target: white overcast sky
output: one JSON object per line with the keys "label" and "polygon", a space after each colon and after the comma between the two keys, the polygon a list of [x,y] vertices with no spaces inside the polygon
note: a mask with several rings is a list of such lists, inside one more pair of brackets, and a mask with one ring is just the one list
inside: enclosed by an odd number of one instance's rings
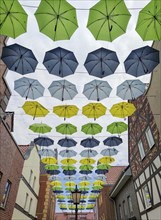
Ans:
{"label": "white overcast sky", "polygon": [[[70,122],[77,126],[78,132],[70,136],[78,142],[77,146],[72,148],[79,152],[85,148],[79,145],[80,141],[88,136],[81,132],[81,125],[94,121],[82,115],[81,110],[82,106],[90,102],[82,93],[84,84],[96,78],[89,76],[83,64],[88,53],[101,47],[116,51],[120,62],[120,64],[116,71],[113,75],[104,78],[101,80],[107,80],[113,89],[109,98],[102,100],[102,102],[108,109],[105,115],[95,121],[103,127],[103,131],[95,137],[101,141],[100,146],[94,149],[100,153],[96,156],[96,160],[101,157],[100,152],[104,147],[102,141],[110,135],[106,130],[107,125],[115,121],[124,121],[124,119],[115,118],[111,116],[109,110],[113,104],[123,101],[116,96],[116,87],[122,82],[127,79],[136,79],[128,74],[125,74],[123,62],[131,51],[131,50],[150,44],[151,46],[151,42],[143,42],[139,35],[135,32],[135,28],[139,10],[145,6],[150,0],[126,0],[125,2],[132,16],[128,25],[127,32],[112,42],[96,41],[91,33],[86,27],[88,18],[89,8],[99,1],[93,0],[89,1],[85,0],[78,1],[74,0],[69,1],[77,10],[77,15],[79,27],[73,35],[70,40],[58,41],[54,42],[44,34],[40,33],[38,27],[34,13],[40,1],[32,1],[24,0],[20,1],[28,15],[28,21],[27,32],[15,39],[9,39],[7,43],[8,45],[16,43],[31,49],[39,62],[37,69],[34,73],[25,75],[26,77],[38,79],[41,84],[45,87],[44,97],[37,99],[40,103],[50,110],[50,113],[44,118],[36,118],[34,121],[31,116],[25,114],[22,108],[21,108],[25,101],[25,99],[19,96],[19,94],[14,91],[14,80],[21,78],[23,76],[15,72],[8,71],[6,78],[12,93],[7,110],[15,112],[14,132],[13,134],[18,144],[29,144],[30,141],[37,137],[37,135],[28,129],[29,125],[41,122],[46,123],[53,128],[51,133],[48,133],[48,137],[52,138],[55,142],[51,148],[57,148],[59,152],[62,148],[57,145],[57,141],[64,136],[56,132],[55,127],[65,121],[52,113],[53,106],[64,104],[74,104],[78,106],[80,110],[77,116],[66,120],[66,122]],[[79,93],[73,100],[63,102],[51,97],[49,91],[47,89],[53,80],[61,80],[62,78],[57,77],[48,73],[42,63],[46,51],[50,50],[59,46],[73,51],[79,63],[76,73],[65,78],[76,85]],[[118,155],[115,156],[116,161],[112,165],[128,165],[128,150],[127,142],[128,134],[126,132],[121,135],[124,143],[117,147],[119,151]],[[149,75],[137,78],[148,84],[150,77],[150,73]],[[82,158],[78,155],[77,160]],[[26,7],[29,6],[36,6],[34,7]],[[63,159],[60,156],[59,159]]]}

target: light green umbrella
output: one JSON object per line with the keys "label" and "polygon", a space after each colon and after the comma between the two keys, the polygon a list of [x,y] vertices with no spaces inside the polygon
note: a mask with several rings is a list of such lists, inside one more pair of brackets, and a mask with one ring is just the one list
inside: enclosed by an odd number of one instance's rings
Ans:
{"label": "light green umbrella", "polygon": [[139,13],[139,15],[136,27],[136,30],[137,32],[144,41],[157,40],[161,40],[161,4],[160,0],[151,0]]}
{"label": "light green umbrella", "polygon": [[64,165],[60,167],[64,170],[75,170],[77,168],[75,166],[71,165]]}
{"label": "light green umbrella", "polygon": [[131,15],[130,14],[124,2],[124,0],[100,0],[98,3],[93,6],[90,10],[87,27],[91,32],[97,41],[98,40],[103,40],[112,42],[115,39],[126,32],[126,29]]}
{"label": "light green umbrella", "polygon": [[70,39],[70,38],[77,28],[78,27],[75,8],[71,5],[65,0],[41,0],[41,2],[38,8],[35,13],[35,16],[37,20],[39,26],[40,32],[44,33],[46,35],[50,38],[55,41],[60,40]]}
{"label": "light green umbrella", "polygon": [[108,164],[99,164],[98,166],[97,164],[97,169],[104,170],[106,170],[110,168],[111,166]]}
{"label": "light green umbrella", "polygon": [[62,134],[68,135],[66,134],[71,135],[76,132],[77,132],[77,130],[76,126],[73,125],[69,123],[63,123],[61,124],[56,127],[56,131]]}
{"label": "light green umbrella", "polygon": [[111,124],[107,126],[107,131],[112,134],[120,134],[127,130],[128,129],[128,125],[126,123],[122,122],[115,122],[111,123]]}
{"label": "light green umbrella", "polygon": [[22,34],[26,32],[27,24],[27,18],[28,16],[25,11],[17,0],[0,0],[0,33],[1,35],[5,35],[9,37],[15,38]]}
{"label": "light green umbrella", "polygon": [[101,126],[97,123],[90,123],[83,125],[81,129],[81,131],[85,133],[86,134],[94,135],[100,133],[102,130],[102,126]]}
{"label": "light green umbrella", "polygon": [[81,171],[82,170],[92,170],[94,167],[92,165],[88,164],[86,165],[82,165],[79,167]]}
{"label": "light green umbrella", "polygon": [[52,129],[51,127],[46,124],[42,123],[35,123],[31,125],[30,124],[29,129],[36,133],[41,133],[42,134],[50,132]]}
{"label": "light green umbrella", "polygon": [[46,164],[44,168],[47,170],[58,170],[59,168],[60,167],[56,164],[47,164],[47,166]]}

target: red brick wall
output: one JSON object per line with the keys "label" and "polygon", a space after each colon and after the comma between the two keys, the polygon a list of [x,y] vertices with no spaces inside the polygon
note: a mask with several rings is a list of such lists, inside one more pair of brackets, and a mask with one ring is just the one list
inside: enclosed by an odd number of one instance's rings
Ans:
{"label": "red brick wall", "polygon": [[0,214],[1,220],[7,220],[11,219],[14,207],[18,189],[22,171],[24,160],[22,155],[18,149],[18,147],[14,141],[13,140],[11,135],[9,131],[3,122],[0,122],[0,171],[1,171],[3,175],[0,184],[0,202],[2,201],[2,197],[3,195],[6,182],[8,180],[12,183],[11,188],[5,209],[0,208]]}

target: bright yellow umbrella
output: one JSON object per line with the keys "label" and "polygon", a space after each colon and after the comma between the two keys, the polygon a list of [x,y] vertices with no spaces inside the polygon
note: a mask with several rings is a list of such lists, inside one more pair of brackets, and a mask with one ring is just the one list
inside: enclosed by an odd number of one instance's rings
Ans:
{"label": "bright yellow umbrella", "polygon": [[82,164],[91,165],[89,164],[94,164],[95,162],[95,160],[91,158],[84,158],[80,160],[80,163]]}
{"label": "bright yellow umbrella", "polygon": [[100,186],[104,185],[104,182],[100,180],[97,180],[93,182],[93,185],[96,186]]}
{"label": "bright yellow umbrella", "polygon": [[110,112],[114,117],[124,118],[128,116],[131,116],[136,110],[135,106],[131,103],[125,102],[122,102],[115,104],[111,107]]}
{"label": "bright yellow umbrella", "polygon": [[56,187],[61,187],[62,185],[63,184],[59,181],[52,181],[50,184],[51,186]]}
{"label": "bright yellow umbrella", "polygon": [[66,158],[62,160],[61,159],[61,163],[65,165],[67,164],[70,165],[75,164],[77,161],[74,159],[70,158]]}
{"label": "bright yellow umbrella", "polygon": [[63,117],[64,119],[73,117],[73,116],[77,115],[78,111],[79,110],[77,106],[73,105],[61,105],[53,107],[53,112],[60,117]]}
{"label": "bright yellow umbrella", "polygon": [[82,181],[78,184],[83,187],[91,185],[90,184],[90,182],[88,181]]}
{"label": "bright yellow umbrella", "polygon": [[45,164],[52,165],[52,164],[56,164],[57,162],[56,158],[52,157],[45,157],[41,159],[41,162]]}
{"label": "bright yellow umbrella", "polygon": [[84,195],[81,194],[81,199],[85,199],[89,196]]}
{"label": "bright yellow umbrella", "polygon": [[103,157],[98,160],[100,163],[107,164],[114,162],[116,160],[112,157],[109,156],[105,156]]}
{"label": "bright yellow umbrella", "polygon": [[68,187],[72,187],[76,185],[76,183],[72,181],[69,181],[65,183],[65,186]]}
{"label": "bright yellow umbrella", "polygon": [[35,119],[35,117],[45,117],[49,112],[47,109],[38,102],[36,101],[26,101],[22,107],[26,114],[33,116],[33,119]]}
{"label": "bright yellow umbrella", "polygon": [[82,113],[89,118],[93,118],[95,119],[100,117],[104,115],[105,115],[106,111],[106,108],[103,104],[99,103],[90,103],[86,105],[82,108]]}
{"label": "bright yellow umbrella", "polygon": [[65,199],[65,196],[61,194],[57,195],[56,194],[56,198],[61,199]]}

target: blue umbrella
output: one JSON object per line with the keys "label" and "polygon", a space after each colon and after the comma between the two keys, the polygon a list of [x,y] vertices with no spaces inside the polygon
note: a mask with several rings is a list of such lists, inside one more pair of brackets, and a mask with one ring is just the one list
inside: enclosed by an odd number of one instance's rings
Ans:
{"label": "blue umbrella", "polygon": [[91,174],[93,172],[90,170],[80,170],[79,173],[86,175]]}
{"label": "blue umbrella", "polygon": [[121,144],[122,143],[122,139],[120,137],[114,136],[112,136],[107,138],[103,141],[104,145],[106,145],[112,147],[113,146],[117,146]]}
{"label": "blue umbrella", "polygon": [[54,193],[59,194],[63,193],[65,191],[61,190],[53,190]]}
{"label": "blue umbrella", "polygon": [[102,191],[100,190],[91,190],[92,193],[100,193]]}
{"label": "blue umbrella", "polygon": [[114,148],[105,148],[107,149],[103,149],[101,152],[102,155],[105,156],[112,156],[117,154],[118,152],[119,151]]}
{"label": "blue umbrella", "polygon": [[1,58],[8,68],[8,69],[19,73],[23,75],[26,74],[34,72],[38,63],[38,62],[33,53],[30,49],[24,47],[18,44],[14,44],[7,46],[3,47],[2,56]]}
{"label": "blue umbrella", "polygon": [[99,175],[100,174],[104,174],[108,173],[108,170],[96,169],[95,172],[96,173]]}
{"label": "blue umbrella", "polygon": [[51,175],[49,178],[49,181],[55,181],[60,180],[62,179],[58,176]]}
{"label": "blue umbrella", "polygon": [[87,191],[81,191],[81,194],[87,194],[89,192]]}
{"label": "blue umbrella", "polygon": [[39,150],[39,155],[43,157],[56,157],[56,153],[57,155],[56,151],[54,151],[51,149],[41,149],[43,150]]}
{"label": "blue umbrella", "polygon": [[129,55],[124,62],[126,73],[127,73],[136,77],[138,77],[152,72],[157,65],[159,64],[160,60],[159,55],[159,51],[151,47],[147,46],[145,46],[132,51]]}
{"label": "blue umbrella", "polygon": [[64,77],[69,75],[74,74],[75,71],[78,65],[78,61],[77,61],[73,52],[62,48],[60,47],[58,47],[56,48],[46,52],[43,63],[44,65],[47,69],[50,74],[52,74],[56,75],[60,77]]}
{"label": "blue umbrella", "polygon": [[46,173],[50,175],[58,175],[60,172],[60,170],[46,170]]}
{"label": "blue umbrella", "polygon": [[74,146],[78,143],[73,139],[69,138],[65,137],[65,138],[59,140],[58,143],[61,147],[68,147],[69,148]]}
{"label": "blue umbrella", "polygon": [[66,202],[70,203],[73,203],[73,200],[69,200]]}
{"label": "blue umbrella", "polygon": [[119,62],[118,58],[116,54],[116,52],[103,48],[100,48],[88,54],[88,55],[84,64],[85,67],[90,75],[92,75],[101,78],[108,76],[114,73],[119,64]]}
{"label": "blue umbrella", "polygon": [[86,203],[86,200],[80,200],[80,203]]}
{"label": "blue umbrella", "polygon": [[87,138],[83,140],[82,140],[80,144],[84,147],[87,148],[91,148],[95,147],[99,145],[100,141],[99,141],[93,137],[91,138]]}
{"label": "blue umbrella", "polygon": [[34,141],[35,144],[40,146],[44,146],[47,147],[54,144],[54,141],[51,139],[47,137],[37,137],[39,138],[35,138]]}
{"label": "blue umbrella", "polygon": [[63,170],[63,173],[66,175],[75,175],[77,171],[75,170]]}
{"label": "blue umbrella", "polygon": [[59,156],[60,155],[63,157],[67,157],[68,158],[73,157],[77,155],[77,152],[73,151],[75,150],[71,150],[65,149],[67,150],[63,150],[59,152]]}
{"label": "blue umbrella", "polygon": [[124,100],[132,100],[137,98],[142,95],[145,91],[145,83],[144,83],[139,80],[127,80],[125,81],[117,87],[117,96],[118,96]]}
{"label": "blue umbrella", "polygon": [[75,180],[75,177],[71,176],[67,176],[63,178],[63,179],[67,181],[71,181]]}
{"label": "blue umbrella", "polygon": [[88,202],[92,203],[96,202],[96,199],[92,199],[88,200]]}
{"label": "blue umbrella", "polygon": [[57,201],[58,203],[62,203],[66,201],[64,200],[62,200],[58,199]]}
{"label": "blue umbrella", "polygon": [[80,180],[84,181],[91,180],[91,177],[87,176],[83,176],[79,177],[79,179]]}
{"label": "blue umbrella", "polygon": [[83,157],[94,157],[98,154],[97,151],[90,149],[86,149],[88,150],[84,150],[79,154]]}

